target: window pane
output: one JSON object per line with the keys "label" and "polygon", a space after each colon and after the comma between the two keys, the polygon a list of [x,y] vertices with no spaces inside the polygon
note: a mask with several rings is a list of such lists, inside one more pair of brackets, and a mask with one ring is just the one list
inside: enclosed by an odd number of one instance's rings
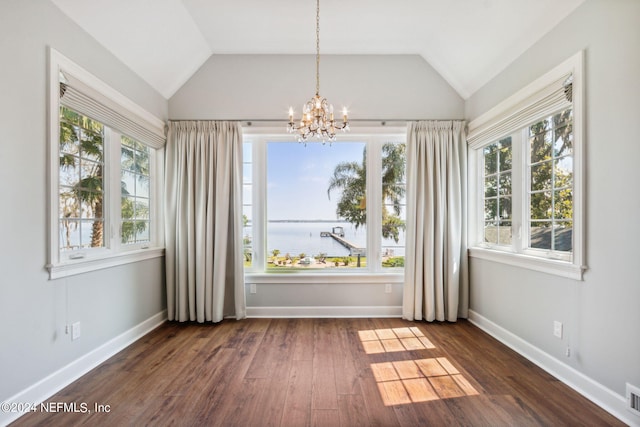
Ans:
{"label": "window pane", "polygon": [[69,154],[65,154],[60,156],[59,181],[60,185],[68,186],[72,187],[76,186],[79,182],[80,160],[79,158]]}
{"label": "window pane", "polygon": [[498,238],[499,228],[496,221],[486,221],[484,229],[484,242],[494,244],[498,244]]}
{"label": "window pane", "polygon": [[382,268],[393,268],[404,267],[405,230],[406,216],[406,143],[385,143],[382,147],[382,169],[381,173],[382,197],[382,217],[381,232],[382,236],[381,249],[382,257],[381,262]]}
{"label": "window pane", "polygon": [[531,248],[559,251],[564,251],[568,252],[572,251],[572,222],[559,222],[556,226],[549,222],[531,222]]}
{"label": "window pane", "polygon": [[136,177],[135,173],[123,170],[121,174],[121,192],[123,196],[130,195],[136,195]]}
{"label": "window pane", "polygon": [[[531,162],[532,164],[540,162],[545,160],[549,160],[552,156],[553,140],[553,135],[552,131],[547,131],[542,133],[537,134],[530,139],[531,151]],[[541,123],[547,124],[546,121]]]}
{"label": "window pane", "polygon": [[366,212],[367,202],[366,193],[365,142],[335,142],[331,145],[278,142],[268,142],[267,147],[267,249],[265,264],[270,271],[291,271],[309,269],[331,269],[358,268],[358,257],[361,267],[366,266]]}
{"label": "window pane", "polygon": [[64,187],[60,187],[59,192],[59,218],[63,219],[72,218],[80,218],[80,204],[72,188]]}
{"label": "window pane", "polygon": [[573,181],[573,157],[564,157],[554,161],[554,177],[555,181],[554,186],[555,188],[571,186]]}
{"label": "window pane", "polygon": [[573,216],[573,197],[571,189],[565,189],[554,192],[554,217],[557,219],[568,220],[572,220]]}
{"label": "window pane", "polygon": [[[243,213],[243,242],[244,264],[245,267],[249,267],[252,265],[253,253],[253,232],[251,219],[251,214]],[[246,207],[243,207],[243,212],[247,211]],[[251,210],[249,206],[249,213]]]}
{"label": "window pane", "polygon": [[510,172],[508,173],[502,173],[500,174],[499,185],[499,191],[500,195],[511,195],[512,193],[512,176]]}
{"label": "window pane", "polygon": [[511,218],[512,212],[512,208],[511,197],[500,197],[498,200],[499,211],[500,213],[500,218],[504,220],[510,220]]}
{"label": "window pane", "polygon": [[141,220],[148,219],[149,217],[149,200],[142,198],[135,198],[135,214],[134,218]]}
{"label": "window pane", "polygon": [[150,192],[149,194],[150,188],[150,177],[143,175],[138,175],[136,185],[136,196],[142,197],[149,198]]}
{"label": "window pane", "polygon": [[150,149],[138,141],[126,136],[121,136],[120,164],[121,172],[120,178],[121,182],[121,209],[120,213],[122,221],[120,225],[121,244],[136,244],[150,241],[150,166]]}
{"label": "window pane", "polygon": [[561,251],[565,251],[569,252],[572,251],[572,222],[559,222],[559,225],[554,229],[555,234],[554,239],[554,250]]}
{"label": "window pane", "polygon": [[495,175],[485,178],[485,188],[484,193],[485,197],[493,197],[497,195],[498,189],[498,179],[497,175]]}
{"label": "window pane", "polygon": [[556,129],[555,134],[553,152],[554,150],[554,156],[559,157],[565,155],[569,155],[573,154],[573,143],[572,124],[568,124]]}
{"label": "window pane", "polygon": [[82,220],[80,224],[81,224],[80,242],[81,247],[85,248],[89,248],[102,247],[103,245],[104,225],[103,221],[99,220],[91,221],[86,221]]}
{"label": "window pane", "polygon": [[252,185],[250,184],[244,184],[243,187],[243,205],[251,205],[252,203]]}
{"label": "window pane", "polygon": [[406,230],[406,206],[385,205],[382,220],[382,267],[404,267],[405,244],[406,240],[405,232]]}
{"label": "window pane", "polygon": [[243,215],[242,219],[243,227],[242,239],[244,262],[244,267],[249,269],[252,265],[254,255],[253,248],[253,228],[252,183],[252,170],[253,166],[252,161],[252,144],[244,141],[243,146]]}
{"label": "window pane", "polygon": [[512,186],[512,176],[511,172],[513,159],[512,138],[506,137],[483,149],[485,167],[484,186],[484,217],[485,221],[484,234],[484,242],[489,243],[506,245],[511,244],[511,227],[510,222],[507,224],[504,220],[511,220],[512,212],[511,200]]}
{"label": "window pane", "polygon": [[542,192],[538,193],[531,194],[530,217],[532,219],[552,219],[552,197],[550,192]]}
{"label": "window pane", "polygon": [[497,198],[493,198],[491,199],[485,199],[485,203],[484,216],[485,220],[497,220],[498,216],[498,202]]}
{"label": "window pane", "polygon": [[552,162],[545,162],[531,167],[531,190],[534,191],[549,189],[551,188],[552,178]]}
{"label": "window pane", "polygon": [[499,155],[500,159],[499,165],[500,171],[507,171],[512,169],[512,154],[511,137],[509,137],[504,139],[499,142],[500,147],[500,151]]}
{"label": "window pane", "polygon": [[572,251],[573,189],[573,155],[572,110],[568,109],[552,116],[538,123],[530,128],[531,139],[530,152],[532,166],[529,169],[531,186],[530,201],[530,214],[531,226],[529,240],[532,248],[544,249],[556,251]]}
{"label": "window pane", "polygon": [[530,240],[530,247],[538,249],[551,249],[552,233],[552,228],[550,222],[532,222],[530,231],[531,235]]}
{"label": "window pane", "polygon": [[498,165],[497,160],[497,144],[492,144],[491,146],[485,147],[483,151],[484,161],[484,165],[485,175],[493,174],[497,172]]}
{"label": "window pane", "polygon": [[252,163],[252,143],[250,142],[244,142],[243,145],[243,162],[248,163]]}
{"label": "window pane", "polygon": [[252,181],[252,164],[250,163],[244,163],[243,166],[243,182],[246,183],[251,183]]}
{"label": "window pane", "polygon": [[499,223],[498,240],[498,244],[507,245],[512,245],[512,223],[509,221],[502,221]]}
{"label": "window pane", "polygon": [[136,228],[138,232],[136,236],[136,241],[139,242],[150,241],[150,232],[149,221],[136,221]]}

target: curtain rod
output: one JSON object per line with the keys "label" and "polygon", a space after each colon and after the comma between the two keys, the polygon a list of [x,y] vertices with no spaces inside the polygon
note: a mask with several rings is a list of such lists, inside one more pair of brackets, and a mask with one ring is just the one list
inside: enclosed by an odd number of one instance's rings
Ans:
{"label": "curtain rod", "polygon": [[[168,122],[191,121],[226,121],[247,123],[250,127],[254,123],[287,123],[286,118],[284,119],[169,119]],[[388,123],[403,122],[426,121],[465,121],[465,119],[397,119],[348,119],[349,123],[368,122],[378,122],[383,126]]]}

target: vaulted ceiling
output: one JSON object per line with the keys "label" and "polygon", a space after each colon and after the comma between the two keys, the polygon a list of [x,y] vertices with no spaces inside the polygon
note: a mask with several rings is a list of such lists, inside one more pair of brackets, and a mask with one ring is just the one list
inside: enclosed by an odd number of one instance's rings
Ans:
{"label": "vaulted ceiling", "polygon": [[[320,5],[320,54],[419,54],[465,99],[495,76],[585,0],[323,0]],[[315,54],[315,16],[316,2],[312,0],[116,0],[51,0],[67,15],[166,98],[170,98],[212,54]]]}

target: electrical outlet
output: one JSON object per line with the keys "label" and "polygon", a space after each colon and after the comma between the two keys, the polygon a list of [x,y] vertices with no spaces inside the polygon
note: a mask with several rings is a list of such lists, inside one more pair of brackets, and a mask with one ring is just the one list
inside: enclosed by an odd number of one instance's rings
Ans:
{"label": "electrical outlet", "polygon": [[385,293],[392,293],[392,284],[388,283],[386,284],[385,285]]}
{"label": "electrical outlet", "polygon": [[81,331],[80,322],[76,322],[71,325],[71,339],[73,340],[77,340],[81,335]]}
{"label": "electrical outlet", "polygon": [[563,326],[562,322],[556,321],[554,321],[554,325],[553,332],[554,336],[555,336],[561,339],[563,334]]}
{"label": "electrical outlet", "polygon": [[255,283],[251,283],[250,286],[250,294],[256,294],[257,292],[257,287]]}

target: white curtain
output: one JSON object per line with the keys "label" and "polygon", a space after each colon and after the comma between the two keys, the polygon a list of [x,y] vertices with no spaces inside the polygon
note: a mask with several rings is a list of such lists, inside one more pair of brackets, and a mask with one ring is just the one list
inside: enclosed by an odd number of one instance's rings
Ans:
{"label": "white curtain", "polygon": [[236,122],[184,121],[170,122],[166,149],[166,185],[165,216],[166,276],[168,315],[169,320],[206,322],[219,322],[225,317],[246,318],[243,270],[242,235],[242,141],[240,126]]}
{"label": "white curtain", "polygon": [[405,278],[403,298],[403,317],[408,320],[447,321],[456,321],[458,317],[467,317],[468,303],[468,290],[466,240],[466,147],[464,122],[454,121],[425,121],[409,123],[407,141],[407,216],[405,268]]}

